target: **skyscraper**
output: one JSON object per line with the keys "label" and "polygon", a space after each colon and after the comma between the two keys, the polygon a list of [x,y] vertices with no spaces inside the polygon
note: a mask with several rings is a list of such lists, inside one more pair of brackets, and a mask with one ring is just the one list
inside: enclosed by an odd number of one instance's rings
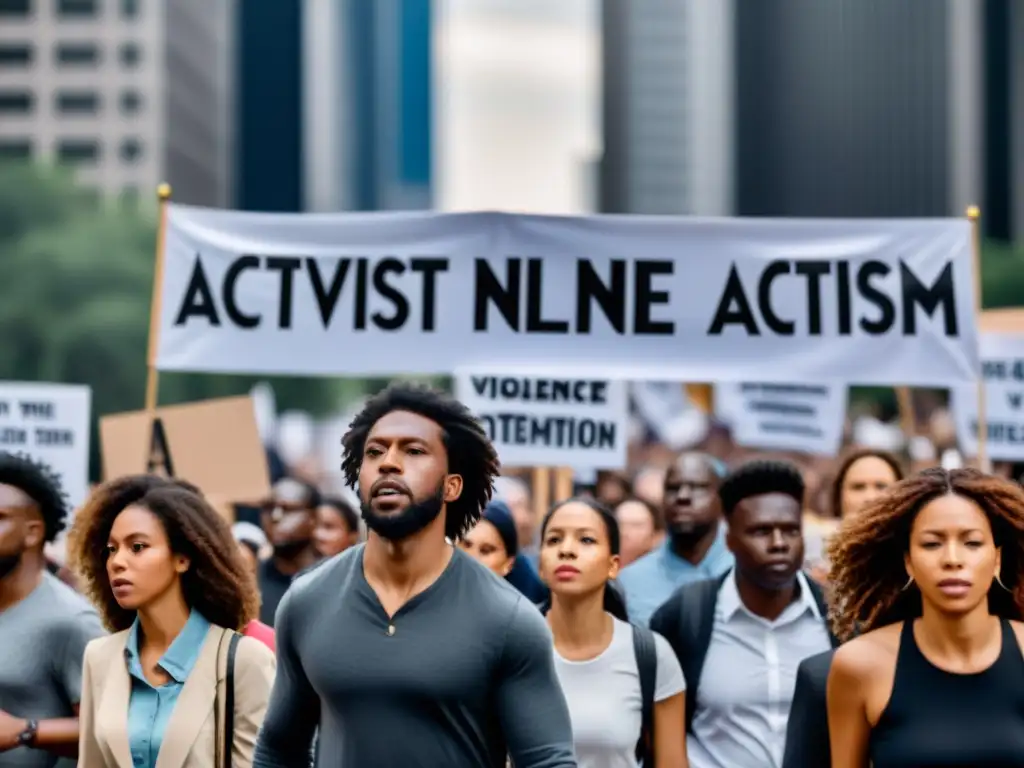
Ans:
{"label": "skyscraper", "polygon": [[231,60],[233,0],[50,0],[0,0],[0,157],[51,160],[74,167],[77,181],[103,195],[132,203],[141,195],[153,195],[159,181],[168,180],[174,186],[176,199],[193,204],[226,205],[231,197],[230,147],[233,133]]}
{"label": "skyscraper", "polygon": [[317,12],[306,15],[303,66],[305,105],[304,110],[305,184],[308,207],[314,210],[377,210],[422,209],[432,207],[433,145],[432,39],[433,25],[431,0],[309,0]]}

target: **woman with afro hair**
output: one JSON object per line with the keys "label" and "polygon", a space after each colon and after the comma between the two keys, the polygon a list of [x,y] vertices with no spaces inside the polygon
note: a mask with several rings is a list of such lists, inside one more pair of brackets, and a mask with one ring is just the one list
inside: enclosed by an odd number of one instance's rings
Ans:
{"label": "woman with afro hair", "polygon": [[830,545],[832,622],[836,635],[849,641],[837,649],[828,678],[827,704],[833,768],[892,768],[910,766],[987,768],[1024,765],[1024,628],[1021,622],[1024,587],[1024,491],[1017,484],[970,469],[930,469],[895,484],[888,492],[845,520]]}
{"label": "woman with afro hair", "polygon": [[244,565],[225,520],[188,483],[151,476],[135,476],[116,479],[97,488],[76,517],[69,535],[69,554],[84,593],[93,601],[112,635],[91,642],[85,651],[79,751],[80,765],[92,768],[114,768],[125,765],[147,768],[160,764],[191,768],[250,767],[257,734],[262,723],[274,677],[274,657],[269,649],[258,641],[238,634],[259,611],[254,576]]}

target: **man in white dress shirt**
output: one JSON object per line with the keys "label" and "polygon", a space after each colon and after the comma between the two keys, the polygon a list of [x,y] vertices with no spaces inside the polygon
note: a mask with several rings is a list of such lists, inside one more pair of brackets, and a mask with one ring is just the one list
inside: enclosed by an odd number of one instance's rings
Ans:
{"label": "man in white dress shirt", "polygon": [[802,530],[803,480],[798,469],[788,462],[756,461],[740,467],[722,483],[719,493],[727,525],[726,543],[735,558],[735,567],[722,578],[684,586],[654,614],[650,627],[667,638],[677,654],[689,685],[687,708],[687,748],[691,768],[781,768],[787,723],[797,668],[803,659],[828,649],[834,642],[826,627],[824,605],[820,589],[799,571],[804,557]]}

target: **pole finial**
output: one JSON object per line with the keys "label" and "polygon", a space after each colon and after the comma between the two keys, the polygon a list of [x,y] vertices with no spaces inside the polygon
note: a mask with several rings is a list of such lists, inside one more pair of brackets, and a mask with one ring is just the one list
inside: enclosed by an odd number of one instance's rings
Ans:
{"label": "pole finial", "polygon": [[165,182],[159,184],[157,188],[157,194],[158,198],[161,202],[169,200],[172,193],[171,186]]}

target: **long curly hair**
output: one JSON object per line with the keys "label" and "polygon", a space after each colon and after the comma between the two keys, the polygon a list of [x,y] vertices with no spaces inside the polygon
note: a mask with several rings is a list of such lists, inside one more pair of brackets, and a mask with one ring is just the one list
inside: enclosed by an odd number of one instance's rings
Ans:
{"label": "long curly hair", "polygon": [[844,519],[827,547],[831,564],[829,599],[831,624],[837,637],[844,640],[879,627],[919,616],[923,607],[918,589],[904,589],[907,579],[904,556],[908,550],[912,525],[919,511],[931,501],[943,495],[952,494],[971,500],[983,510],[991,525],[996,546],[1001,548],[1001,580],[1006,590],[995,583],[989,593],[989,608],[992,613],[1006,618],[1021,619],[1024,602],[1024,492],[1018,484],[972,469],[946,470],[934,467],[900,481],[858,514]]}
{"label": "long curly hair", "polygon": [[107,572],[108,541],[115,519],[128,506],[137,505],[150,511],[159,519],[167,535],[171,552],[189,558],[190,567],[181,577],[183,595],[188,605],[217,626],[240,630],[259,613],[259,599],[254,577],[244,565],[227,523],[206,501],[196,487],[182,481],[149,475],[120,477],[99,486],[76,515],[68,536],[68,558],[79,579],[80,589],[96,607],[108,629],[117,632],[131,627],[137,613],[119,607],[111,589]]}

